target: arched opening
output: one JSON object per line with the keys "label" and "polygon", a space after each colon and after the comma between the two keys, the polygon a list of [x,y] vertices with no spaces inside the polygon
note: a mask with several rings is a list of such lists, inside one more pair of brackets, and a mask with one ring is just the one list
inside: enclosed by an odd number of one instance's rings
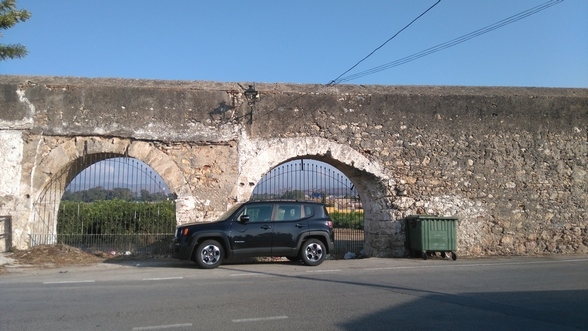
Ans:
{"label": "arched opening", "polygon": [[97,153],[79,157],[70,162],[58,173],[51,176],[51,180],[43,189],[33,208],[35,213],[33,217],[30,246],[60,243],[90,251],[112,252],[118,254],[166,254],[176,223],[175,194],[171,193],[163,179],[148,165],[137,159],[114,153]]}
{"label": "arched opening", "polygon": [[332,252],[331,257],[338,258],[353,258],[363,255],[364,239],[364,212],[360,196],[355,185],[349,178],[336,168],[327,163],[317,160],[301,158],[285,162],[275,167],[266,174],[256,185],[251,196],[250,200],[271,200],[275,199],[298,200],[309,200],[324,203],[333,221],[335,230],[335,252]]}
{"label": "arched opening", "polygon": [[277,165],[294,160],[305,159],[310,159],[327,163],[337,169],[353,182],[360,197],[364,215],[364,233],[363,252],[365,256],[387,257],[392,256],[403,256],[405,252],[405,238],[402,227],[402,222],[397,220],[401,218],[394,207],[396,181],[385,172],[380,164],[369,159],[364,155],[346,145],[338,144],[323,138],[315,137],[278,139],[274,141],[254,140],[244,140],[242,149],[248,152],[252,156],[244,160],[240,166],[240,174],[234,193],[237,201],[249,200],[258,182]]}

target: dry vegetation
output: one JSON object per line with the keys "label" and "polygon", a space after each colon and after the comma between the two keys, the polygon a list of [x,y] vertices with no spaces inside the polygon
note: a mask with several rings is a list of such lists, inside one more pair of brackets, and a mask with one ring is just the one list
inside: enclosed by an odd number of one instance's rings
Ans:
{"label": "dry vegetation", "polygon": [[25,250],[16,251],[12,253],[10,257],[22,264],[31,264],[35,265],[50,264],[58,265],[79,264],[89,264],[104,261],[108,256],[106,253],[100,252],[94,254],[83,251],[77,248],[61,244],[56,244],[54,245],[41,245]]}
{"label": "dry vegetation", "polygon": [[[14,260],[13,264],[18,265],[25,265],[43,268],[51,268],[69,265],[85,265],[104,262],[109,256],[105,253],[101,252],[91,253],[86,252],[74,247],[60,244],[54,245],[45,245],[37,246],[24,250],[17,250],[6,255],[10,259]],[[0,266],[0,274],[6,272],[6,266]]]}

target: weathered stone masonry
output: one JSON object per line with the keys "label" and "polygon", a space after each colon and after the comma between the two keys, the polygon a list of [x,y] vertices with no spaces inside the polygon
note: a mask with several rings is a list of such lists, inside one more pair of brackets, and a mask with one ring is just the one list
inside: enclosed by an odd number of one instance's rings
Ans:
{"label": "weathered stone masonry", "polygon": [[178,196],[178,222],[206,221],[223,212],[229,205],[248,198],[256,184],[268,170],[285,161],[300,157],[317,159],[337,167],[352,180],[360,192],[366,215],[366,254],[372,256],[403,256],[405,235],[402,218],[415,212],[459,217],[459,254],[476,256],[502,254],[534,255],[547,253],[584,254],[588,252],[588,183],[588,89],[572,89],[380,86],[256,84],[260,95],[250,125],[249,107],[242,97],[247,84],[227,83],[0,76],[0,215],[11,215],[13,219],[13,245],[25,248],[33,225],[34,204],[55,173],[66,171],[72,161],[84,155],[128,155],[146,162],[159,173]]}

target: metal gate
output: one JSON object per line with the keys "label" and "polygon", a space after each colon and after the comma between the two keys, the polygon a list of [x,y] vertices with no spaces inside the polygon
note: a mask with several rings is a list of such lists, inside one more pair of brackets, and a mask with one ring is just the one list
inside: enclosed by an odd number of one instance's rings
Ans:
{"label": "metal gate", "polygon": [[12,233],[12,220],[11,216],[0,216],[0,252],[7,252],[11,250],[12,246],[12,241],[11,237]]}
{"label": "metal gate", "polygon": [[360,257],[364,242],[364,215],[360,197],[353,183],[342,173],[335,168],[323,162],[312,160],[297,159],[278,166],[263,177],[254,189],[251,200],[287,199],[292,200],[310,200],[320,202],[325,204],[334,223],[335,233],[335,252],[330,256],[336,258]]}
{"label": "metal gate", "polygon": [[166,254],[176,225],[175,208],[175,198],[161,178],[147,165],[137,159],[111,154],[95,154],[79,158],[53,177],[35,203],[33,229],[29,246],[58,243],[76,247],[88,251],[100,251],[115,254]]}

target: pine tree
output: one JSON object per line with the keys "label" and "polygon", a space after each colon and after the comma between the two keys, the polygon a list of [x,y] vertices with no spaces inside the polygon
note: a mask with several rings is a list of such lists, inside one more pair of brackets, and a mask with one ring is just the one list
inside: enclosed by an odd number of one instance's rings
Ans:
{"label": "pine tree", "polygon": [[[0,0],[0,29],[5,30],[12,27],[18,23],[23,22],[29,19],[31,15],[27,10],[16,10],[16,0]],[[8,45],[0,44],[0,61],[8,59],[21,58],[27,55],[27,51],[26,47],[20,44],[10,44]],[[1,32],[0,37],[2,37]]]}

